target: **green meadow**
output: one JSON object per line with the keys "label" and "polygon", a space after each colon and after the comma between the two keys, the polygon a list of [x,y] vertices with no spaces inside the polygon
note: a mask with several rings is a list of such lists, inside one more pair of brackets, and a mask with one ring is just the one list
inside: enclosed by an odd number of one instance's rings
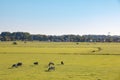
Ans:
{"label": "green meadow", "polygon": [[[29,42],[23,43],[25,42],[18,41],[16,46],[15,44],[14,46],[13,42],[0,42],[0,80],[120,80],[120,43],[88,43],[64,42],[36,42],[38,41]],[[47,71],[49,62],[54,62],[55,64],[55,71]],[[15,68],[11,68],[12,65],[19,62],[22,62],[23,64],[22,66]],[[33,63],[37,61],[38,63],[39,61],[39,65],[34,65]],[[59,64],[61,63],[59,62],[64,61],[64,65]]]}

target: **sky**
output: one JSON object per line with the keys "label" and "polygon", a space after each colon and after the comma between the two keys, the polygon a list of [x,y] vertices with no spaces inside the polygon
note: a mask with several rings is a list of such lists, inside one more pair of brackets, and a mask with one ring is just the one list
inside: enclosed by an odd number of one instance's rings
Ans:
{"label": "sky", "polygon": [[92,34],[103,35],[107,35],[109,32],[111,36],[112,35],[120,35],[120,0],[0,0],[0,33],[4,31],[15,32],[28,32],[32,34],[37,34],[56,35],[61,35],[68,34],[83,35]]}

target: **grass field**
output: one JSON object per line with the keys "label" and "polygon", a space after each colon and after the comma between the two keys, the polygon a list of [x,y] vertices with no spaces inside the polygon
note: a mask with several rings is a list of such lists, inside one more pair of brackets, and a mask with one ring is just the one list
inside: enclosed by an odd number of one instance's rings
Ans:
{"label": "grass field", "polygon": [[[26,42],[28,43],[20,42],[16,42],[18,43],[17,45],[13,45],[12,42],[0,42],[0,80],[120,80],[120,43],[80,43],[77,45],[76,43],[72,42]],[[47,66],[50,61],[54,62],[55,63],[56,71],[46,72],[47,68],[48,70]],[[22,62],[24,64],[20,67],[16,68],[11,68],[12,64],[13,64],[18,62]],[[38,60],[39,64],[38,66],[33,65],[33,61],[34,62]],[[60,65],[60,61],[64,61],[65,64],[64,65]]]}

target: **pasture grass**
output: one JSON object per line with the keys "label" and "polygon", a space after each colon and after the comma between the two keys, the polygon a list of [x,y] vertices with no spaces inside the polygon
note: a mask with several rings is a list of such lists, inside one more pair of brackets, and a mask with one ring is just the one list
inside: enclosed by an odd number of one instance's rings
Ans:
{"label": "pasture grass", "polygon": [[[79,43],[79,45],[75,45],[77,44],[73,42],[69,42],[63,43],[65,42],[28,42],[26,43],[22,42],[18,42],[17,41],[18,45],[13,45],[12,42],[0,42],[0,80],[120,80],[120,52],[120,43]],[[56,70],[54,71],[49,72],[47,71],[48,67],[47,66],[50,61],[53,61],[55,64]],[[14,64],[18,62],[22,62],[24,64],[20,67],[16,68],[11,68],[12,64]],[[33,65],[33,61],[34,62],[37,61],[39,62],[39,65]],[[64,65],[60,65],[60,61],[64,61],[65,64]],[[99,52],[98,48],[102,48],[101,49]],[[91,52],[94,51],[96,52]]]}

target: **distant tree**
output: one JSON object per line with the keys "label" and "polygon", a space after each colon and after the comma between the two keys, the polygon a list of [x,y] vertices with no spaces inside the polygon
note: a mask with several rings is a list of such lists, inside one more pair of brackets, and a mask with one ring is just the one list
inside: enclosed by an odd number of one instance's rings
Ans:
{"label": "distant tree", "polygon": [[25,32],[13,32],[12,35],[12,40],[23,40],[21,41],[27,40],[31,40],[31,35],[29,33]]}
{"label": "distant tree", "polygon": [[1,36],[11,36],[11,33],[9,32],[3,32],[2,31]]}
{"label": "distant tree", "polygon": [[2,32],[0,35],[0,40],[3,41],[14,41],[18,40],[25,41],[31,41],[35,40],[40,41],[45,41],[60,42],[120,42],[120,36],[113,36],[99,35],[81,35],[83,36],[77,35],[62,35],[60,36],[54,35],[55,36],[51,35],[40,35],[42,34],[36,35],[31,35],[30,33],[26,32],[12,32],[14,33],[6,32]]}
{"label": "distant tree", "polygon": [[4,41],[11,41],[11,33],[9,32],[2,32],[1,34],[3,42]]}

